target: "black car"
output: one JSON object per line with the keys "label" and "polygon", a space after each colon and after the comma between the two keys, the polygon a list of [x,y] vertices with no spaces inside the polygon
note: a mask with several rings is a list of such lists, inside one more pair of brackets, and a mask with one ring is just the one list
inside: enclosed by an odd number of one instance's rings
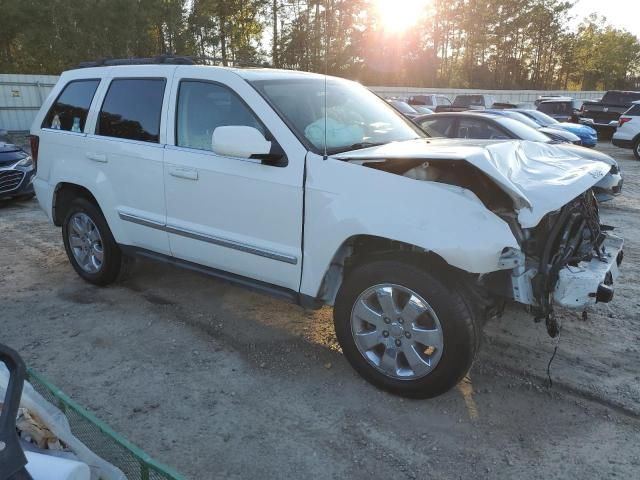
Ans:
{"label": "black car", "polygon": [[10,143],[4,143],[0,141],[0,199],[15,198],[17,197],[26,199],[31,198],[35,195],[32,183],[35,172],[34,163],[32,158],[28,153],[18,146]]}
{"label": "black car", "polygon": [[640,100],[640,92],[636,91],[626,91],[612,90],[606,92],[600,101],[593,101],[587,100],[583,102],[580,118],[580,122],[597,129],[613,131],[617,128],[619,117],[632,106],[633,102]]}
{"label": "black car", "polygon": [[559,122],[567,122],[578,123],[583,101],[567,97],[558,97],[558,98],[543,100],[537,106],[537,110],[545,113]]}

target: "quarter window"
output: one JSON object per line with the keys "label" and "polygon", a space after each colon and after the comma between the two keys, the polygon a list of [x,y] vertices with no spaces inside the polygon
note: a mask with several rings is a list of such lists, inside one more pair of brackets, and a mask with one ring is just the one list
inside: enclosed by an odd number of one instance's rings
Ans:
{"label": "quarter window", "polygon": [[96,134],[105,136],[159,143],[160,120],[166,80],[162,79],[114,79],[111,83],[100,112]]}
{"label": "quarter window", "polygon": [[67,84],[49,111],[42,124],[42,128],[46,128],[77,132],[83,132],[86,120],[91,103],[96,90],[100,82],[97,78],[89,80],[82,80],[72,81]]}
{"label": "quarter window", "polygon": [[217,84],[199,81],[182,81],[180,85],[177,109],[176,144],[180,146],[203,150],[211,150],[212,136],[215,129],[221,126],[249,126],[257,129],[265,136],[266,130],[253,113],[236,94],[226,87]]}

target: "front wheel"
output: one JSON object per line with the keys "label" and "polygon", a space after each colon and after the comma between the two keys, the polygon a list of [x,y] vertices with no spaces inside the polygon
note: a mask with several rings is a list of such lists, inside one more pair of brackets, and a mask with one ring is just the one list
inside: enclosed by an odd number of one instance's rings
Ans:
{"label": "front wheel", "polygon": [[467,304],[462,293],[452,284],[418,266],[396,260],[379,260],[355,268],[345,279],[337,297],[334,312],[336,334],[345,356],[358,373],[374,385],[402,396],[418,398],[428,398],[442,394],[457,384],[470,369],[477,349],[478,335],[473,311]]}

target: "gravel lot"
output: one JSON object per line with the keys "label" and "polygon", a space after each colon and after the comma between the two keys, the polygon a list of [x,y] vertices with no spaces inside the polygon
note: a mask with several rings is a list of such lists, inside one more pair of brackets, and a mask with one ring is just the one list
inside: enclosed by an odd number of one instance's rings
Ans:
{"label": "gravel lot", "polygon": [[552,365],[553,389],[546,386],[546,368],[555,344],[540,325],[515,307],[487,326],[482,351],[467,380],[444,396],[429,401],[409,401],[375,390],[354,373],[337,348],[329,309],[311,312],[192,273],[157,264],[140,261],[130,279],[110,288],[96,288],[81,281],[66,260],[59,229],[48,223],[36,202],[0,203],[0,340],[18,350],[30,366],[45,374],[59,387],[146,451],[191,478],[445,478],[640,478],[640,192],[640,165],[629,151],[602,144],[601,149],[619,159],[625,175],[625,194],[602,207],[602,217],[626,238],[625,259],[613,304],[596,306],[584,322],[578,313],[560,312],[563,328],[557,355]]}

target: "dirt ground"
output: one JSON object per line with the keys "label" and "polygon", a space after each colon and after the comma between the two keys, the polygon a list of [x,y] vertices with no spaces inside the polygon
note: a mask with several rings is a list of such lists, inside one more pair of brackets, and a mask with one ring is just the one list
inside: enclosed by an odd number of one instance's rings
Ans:
{"label": "dirt ground", "polygon": [[563,328],[552,367],[553,389],[545,386],[547,364],[556,343],[547,337],[544,328],[515,307],[487,326],[482,351],[467,380],[448,394],[428,401],[408,401],[379,391],[362,380],[344,361],[335,341],[330,308],[312,312],[196,274],[160,264],[140,262],[129,280],[108,288],[96,288],[81,281],[66,260],[59,229],[48,223],[35,201],[0,203],[0,340],[18,350],[32,367],[49,377],[56,385],[147,452],[192,479],[229,478],[353,478],[438,478],[443,479],[494,478],[640,478],[640,165],[630,152],[605,145],[599,147],[619,159],[625,175],[625,194],[602,207],[602,218],[626,238],[625,260],[613,303],[594,307],[585,322],[579,313],[560,312]]}

